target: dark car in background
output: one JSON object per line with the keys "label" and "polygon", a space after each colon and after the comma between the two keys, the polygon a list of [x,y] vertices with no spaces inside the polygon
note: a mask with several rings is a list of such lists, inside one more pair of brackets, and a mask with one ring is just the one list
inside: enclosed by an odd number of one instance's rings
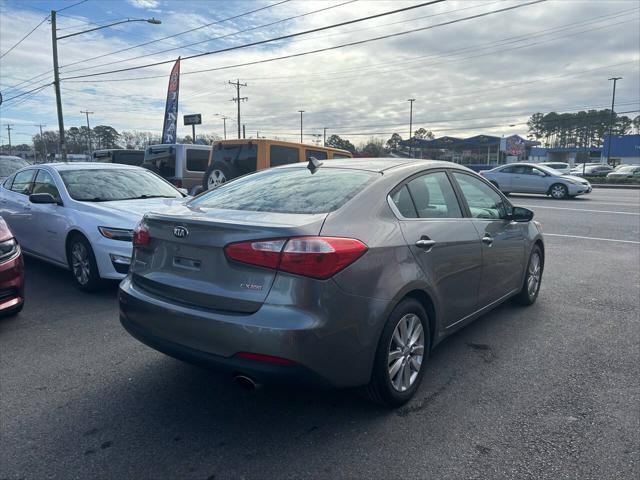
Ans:
{"label": "dark car in background", "polygon": [[287,381],[336,387],[363,387],[372,400],[395,407],[411,399],[422,379],[430,350],[450,334],[511,297],[528,306],[538,297],[544,263],[544,247],[541,231],[530,210],[513,206],[495,187],[469,169],[447,162],[389,158],[327,161],[318,167],[317,162],[297,163],[250,174],[206,192],[185,205],[146,215],[133,233],[134,252],[129,273],[119,287],[120,323],[136,338],[159,351],[190,362],[226,369],[247,386],[260,382]]}
{"label": "dark car in background", "polygon": [[22,310],[24,302],[24,267],[22,254],[18,243],[4,220],[0,216],[0,315],[4,316],[16,314]]}
{"label": "dark car in background", "polygon": [[139,166],[143,164],[145,154],[145,150],[125,149],[104,149],[94,151],[92,155],[92,160],[98,162],[122,164],[128,165]]}

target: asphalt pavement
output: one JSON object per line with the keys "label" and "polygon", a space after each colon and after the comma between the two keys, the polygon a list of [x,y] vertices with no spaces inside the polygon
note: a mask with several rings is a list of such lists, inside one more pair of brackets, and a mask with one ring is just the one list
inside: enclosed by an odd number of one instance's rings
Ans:
{"label": "asphalt pavement", "polygon": [[242,390],[227,377],[158,354],[130,337],[119,325],[115,286],[95,295],[78,292],[66,272],[34,260],[27,260],[27,304],[19,317],[0,319],[0,479],[175,478],[187,479],[267,478],[470,479],[631,479],[640,477],[640,191],[599,189],[580,199],[557,201],[537,196],[511,196],[514,204],[531,207],[546,232],[546,262],[541,293],[535,306],[523,308],[508,302],[447,339],[433,351],[419,394],[407,406],[392,412],[368,403],[351,391],[316,391],[267,387],[253,393]]}

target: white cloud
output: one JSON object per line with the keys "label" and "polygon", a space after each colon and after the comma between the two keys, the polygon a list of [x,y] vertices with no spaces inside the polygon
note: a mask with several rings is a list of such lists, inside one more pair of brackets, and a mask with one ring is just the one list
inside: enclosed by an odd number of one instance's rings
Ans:
{"label": "white cloud", "polygon": [[160,2],[157,0],[127,0],[129,4],[133,6],[133,7],[145,9],[146,8],[157,8]]}

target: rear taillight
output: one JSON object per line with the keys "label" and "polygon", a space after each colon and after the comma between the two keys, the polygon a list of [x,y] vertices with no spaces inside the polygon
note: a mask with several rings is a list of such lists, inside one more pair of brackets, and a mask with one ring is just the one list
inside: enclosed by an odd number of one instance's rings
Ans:
{"label": "rear taillight", "polygon": [[132,241],[134,246],[148,246],[150,243],[150,235],[145,223],[142,220],[136,227],[133,232],[133,237]]}
{"label": "rear taillight", "polygon": [[274,239],[233,243],[225,246],[225,253],[229,259],[244,263],[278,270],[319,279],[327,279],[354,262],[367,251],[367,246],[357,239],[334,237],[317,237],[297,237],[286,239]]}
{"label": "rear taillight", "polygon": [[294,361],[287,359],[263,354],[248,352],[240,352],[235,355],[238,358],[276,365],[293,365],[296,363]]}

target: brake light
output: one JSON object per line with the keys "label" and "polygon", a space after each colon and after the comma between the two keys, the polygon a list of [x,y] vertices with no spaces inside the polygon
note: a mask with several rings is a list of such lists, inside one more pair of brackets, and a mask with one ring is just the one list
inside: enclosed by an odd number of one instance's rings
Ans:
{"label": "brake light", "polygon": [[133,246],[148,246],[150,243],[150,235],[146,225],[142,220],[136,227],[133,232]]}
{"label": "brake light", "polygon": [[225,248],[225,253],[229,259],[244,263],[283,271],[319,279],[325,279],[329,278],[357,260],[367,251],[368,247],[357,239],[334,237],[296,237],[288,239],[274,239],[258,241],[251,241],[228,244]]}

